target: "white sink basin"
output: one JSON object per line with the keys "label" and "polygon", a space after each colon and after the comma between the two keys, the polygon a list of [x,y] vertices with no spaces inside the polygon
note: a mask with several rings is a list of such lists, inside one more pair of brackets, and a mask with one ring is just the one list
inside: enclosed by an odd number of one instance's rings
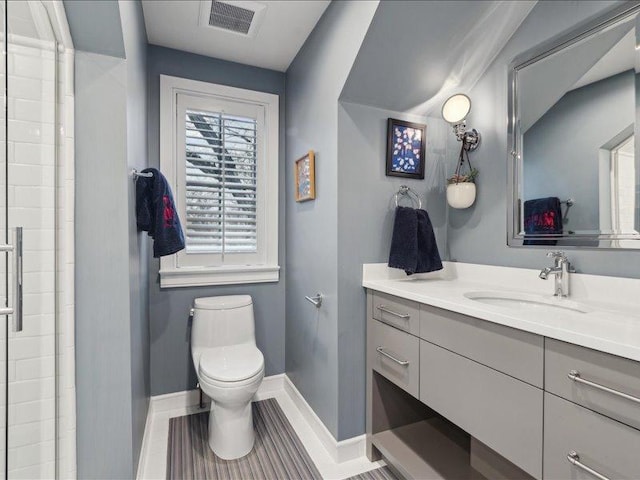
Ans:
{"label": "white sink basin", "polygon": [[486,304],[498,306],[513,309],[538,309],[567,310],[579,313],[588,313],[594,310],[585,305],[565,298],[560,298],[552,296],[547,297],[540,295],[515,292],[483,291],[473,291],[464,293],[465,297],[471,300]]}

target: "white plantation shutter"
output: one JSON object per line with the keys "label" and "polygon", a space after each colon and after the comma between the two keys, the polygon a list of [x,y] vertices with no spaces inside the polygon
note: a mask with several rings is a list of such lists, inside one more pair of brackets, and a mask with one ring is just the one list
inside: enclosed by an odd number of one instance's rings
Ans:
{"label": "white plantation shutter", "polygon": [[209,111],[185,109],[185,130],[186,212],[185,229],[187,252],[218,253],[254,253],[258,251],[257,228],[257,119]]}
{"label": "white plantation shutter", "polygon": [[186,248],[173,256],[161,258],[160,287],[174,286],[216,285],[238,283],[270,282],[279,280],[278,251],[278,149],[279,126],[278,113],[279,99],[276,95],[161,75],[161,113],[160,118],[161,142],[160,159],[161,169],[173,187],[174,197],[185,235]]}

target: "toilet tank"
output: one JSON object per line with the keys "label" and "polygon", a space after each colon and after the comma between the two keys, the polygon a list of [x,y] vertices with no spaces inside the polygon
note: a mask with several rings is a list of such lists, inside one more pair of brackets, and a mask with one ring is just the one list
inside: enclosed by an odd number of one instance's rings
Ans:
{"label": "toilet tank", "polygon": [[248,295],[239,295],[235,296],[224,296],[195,298],[194,303],[194,312],[191,333],[191,340],[192,348],[205,348],[250,343],[255,344],[255,331],[252,298]]}

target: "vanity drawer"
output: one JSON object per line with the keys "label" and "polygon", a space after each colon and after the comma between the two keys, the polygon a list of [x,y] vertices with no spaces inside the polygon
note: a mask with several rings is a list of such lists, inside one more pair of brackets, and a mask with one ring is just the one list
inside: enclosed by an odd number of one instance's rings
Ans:
{"label": "vanity drawer", "polygon": [[420,337],[428,341],[541,388],[543,387],[544,355],[544,337],[449,311],[421,304],[420,311]]}
{"label": "vanity drawer", "polygon": [[602,475],[611,479],[640,479],[640,461],[638,457],[640,450],[640,431],[587,409],[545,392],[544,453],[544,478],[552,480],[566,479],[581,480],[592,480],[597,477],[570,462],[567,455],[575,451],[579,457],[578,461]]}
{"label": "vanity drawer", "polygon": [[370,334],[369,349],[370,362],[371,368],[378,372],[407,392],[417,398],[419,394],[419,339],[407,333],[386,325],[377,321],[371,321],[369,327]]}
{"label": "vanity drawer", "polygon": [[534,477],[540,479],[542,472],[542,447],[543,393],[540,389],[425,341],[420,340],[420,400],[433,409]]}
{"label": "vanity drawer", "polygon": [[[640,429],[640,363],[631,360],[552,339],[546,339],[545,348],[545,390],[634,427]],[[571,371],[579,372],[579,378],[596,384],[587,384],[568,378]],[[634,397],[637,401],[615,393],[617,392]],[[605,387],[613,391],[604,390],[597,385]]]}
{"label": "vanity drawer", "polygon": [[417,336],[419,335],[419,304],[415,302],[379,292],[373,293],[373,316],[375,319],[411,333]]}

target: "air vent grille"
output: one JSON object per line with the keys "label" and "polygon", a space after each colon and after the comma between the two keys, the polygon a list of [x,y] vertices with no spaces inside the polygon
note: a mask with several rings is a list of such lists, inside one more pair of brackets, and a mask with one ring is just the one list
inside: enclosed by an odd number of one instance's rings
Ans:
{"label": "air vent grille", "polygon": [[209,20],[209,25],[231,31],[248,35],[255,12],[251,10],[243,8],[220,1],[214,0],[212,2]]}

